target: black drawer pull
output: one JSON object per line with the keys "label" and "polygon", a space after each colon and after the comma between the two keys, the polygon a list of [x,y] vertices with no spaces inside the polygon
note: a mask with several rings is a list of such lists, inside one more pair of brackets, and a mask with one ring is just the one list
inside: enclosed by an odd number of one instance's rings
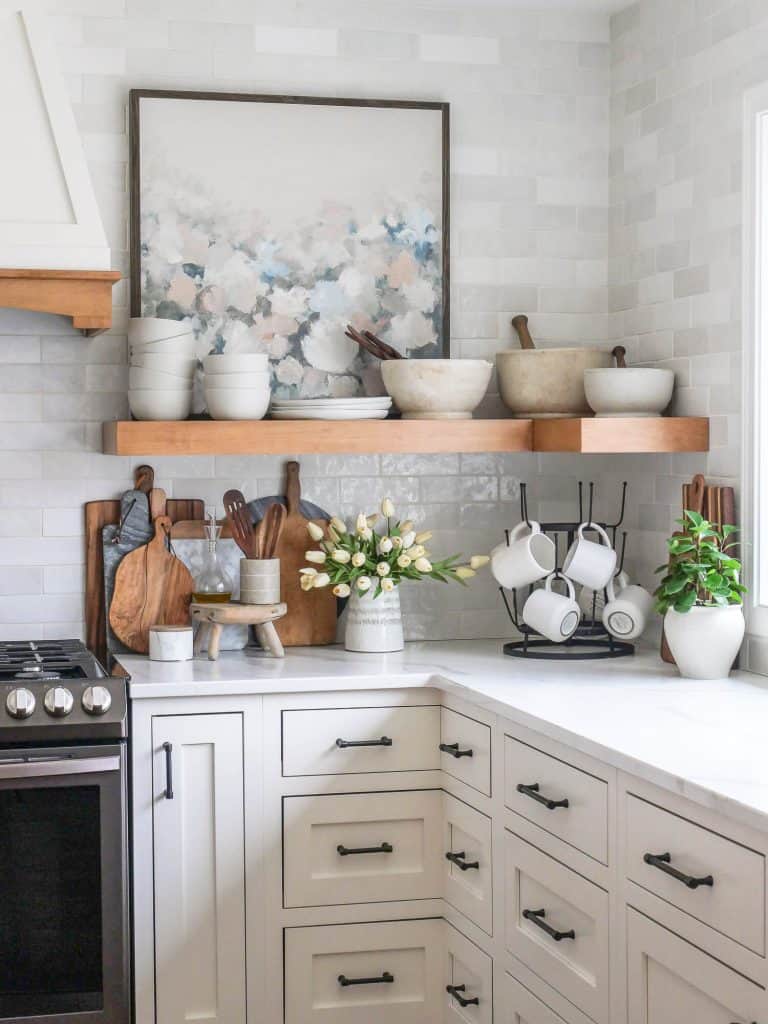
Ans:
{"label": "black drawer pull", "polygon": [[552,928],[544,919],[546,912],[544,909],[534,911],[534,910],[523,910],[523,917],[542,930],[557,942],[567,939],[575,939],[576,935],[573,929],[566,931],[558,931]]}
{"label": "black drawer pull", "polygon": [[348,978],[342,974],[338,976],[338,982],[340,986],[345,987],[360,985],[366,985],[386,983],[393,983],[395,979],[391,973],[385,971],[380,977],[364,978]]}
{"label": "black drawer pull", "polygon": [[376,746],[391,747],[393,743],[392,739],[386,736],[382,736],[381,738],[376,740],[356,741],[349,741],[339,738],[336,739],[336,746],[341,749],[359,747],[372,747]]}
{"label": "black drawer pull", "polygon": [[467,854],[463,851],[457,853],[451,852],[446,852],[445,856],[447,860],[451,862],[463,871],[471,869],[479,869],[479,861],[467,862],[465,858]]}
{"label": "black drawer pull", "polygon": [[337,853],[341,856],[364,854],[392,853],[394,848],[389,842],[382,842],[379,846],[360,848],[348,848],[340,844],[337,847]]}
{"label": "black drawer pull", "polygon": [[460,749],[458,742],[453,744],[439,743],[439,750],[457,759],[464,757],[473,757],[473,749]]}
{"label": "black drawer pull", "polygon": [[173,773],[172,754],[173,748],[171,742],[164,742],[162,746],[165,753],[166,777],[165,798],[169,800],[174,799],[173,784]]}
{"label": "black drawer pull", "polygon": [[668,852],[658,855],[646,853],[643,858],[645,863],[655,867],[678,880],[691,889],[696,889],[701,886],[714,886],[714,881],[713,876],[709,875],[701,877],[696,877],[688,875],[671,866],[671,856]]}
{"label": "black drawer pull", "polygon": [[466,985],[462,984],[460,985],[447,985],[446,990],[459,1004],[463,1008],[472,1005],[479,1006],[479,998],[477,997],[467,998],[461,994],[466,991]]}
{"label": "black drawer pull", "polygon": [[524,784],[518,784],[516,788],[519,793],[525,795],[546,807],[547,809],[552,810],[560,807],[565,808],[569,808],[569,802],[567,798],[559,800],[553,800],[540,794],[539,790],[540,788],[538,783],[528,785]]}

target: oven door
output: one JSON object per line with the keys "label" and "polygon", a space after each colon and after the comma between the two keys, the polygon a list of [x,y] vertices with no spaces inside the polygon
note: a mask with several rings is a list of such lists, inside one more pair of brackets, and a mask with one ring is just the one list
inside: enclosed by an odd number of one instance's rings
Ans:
{"label": "oven door", "polygon": [[0,1021],[28,1024],[129,1024],[127,823],[125,785],[125,749],[117,745],[0,751]]}

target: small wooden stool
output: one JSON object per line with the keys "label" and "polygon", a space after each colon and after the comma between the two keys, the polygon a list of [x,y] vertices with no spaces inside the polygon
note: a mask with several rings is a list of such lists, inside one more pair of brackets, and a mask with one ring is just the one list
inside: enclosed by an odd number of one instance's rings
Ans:
{"label": "small wooden stool", "polygon": [[218,659],[221,634],[224,625],[253,625],[258,639],[265,652],[276,658],[284,658],[284,649],[273,622],[286,614],[287,606],[284,602],[268,605],[242,604],[238,602],[216,603],[204,603],[192,602],[190,606],[190,614],[193,621],[198,623],[194,644],[194,655],[201,653],[204,642],[207,636],[208,659],[214,661]]}

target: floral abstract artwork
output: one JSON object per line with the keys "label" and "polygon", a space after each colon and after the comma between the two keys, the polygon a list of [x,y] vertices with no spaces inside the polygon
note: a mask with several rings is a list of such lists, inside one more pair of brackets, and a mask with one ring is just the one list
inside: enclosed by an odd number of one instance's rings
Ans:
{"label": "floral abstract artwork", "polygon": [[347,323],[372,331],[409,357],[447,356],[447,107],[442,104],[407,104],[358,102],[135,92],[131,99],[134,160],[132,304],[134,315],[167,317],[190,323],[198,340],[198,356],[225,351],[269,353],[274,396],[282,398],[341,396],[383,393],[378,363],[343,334]]}

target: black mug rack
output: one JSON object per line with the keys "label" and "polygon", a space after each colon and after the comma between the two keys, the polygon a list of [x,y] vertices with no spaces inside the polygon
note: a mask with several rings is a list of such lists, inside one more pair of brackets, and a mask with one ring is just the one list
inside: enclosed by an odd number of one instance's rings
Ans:
{"label": "black mug rack", "polygon": [[[598,605],[597,594],[593,594],[591,611],[585,611],[580,623],[572,637],[561,643],[554,643],[531,628],[522,619],[522,607],[535,586],[531,584],[520,591],[514,589],[508,592],[503,586],[499,588],[508,614],[521,639],[508,642],[502,647],[507,656],[544,660],[583,660],[625,657],[634,655],[634,644],[614,638],[604,627]],[[555,545],[556,577],[563,578],[562,562],[582,523],[593,523],[595,488],[593,481],[588,484],[588,497],[585,502],[584,484],[580,481],[578,485],[578,520],[572,521],[540,523],[541,531],[550,537]],[[608,534],[615,550],[625,514],[628,483],[624,482],[622,487],[620,511],[614,523],[597,522]],[[531,526],[528,511],[527,484],[520,483],[520,513],[522,521]],[[623,571],[626,548],[627,531],[622,531],[620,551],[615,577]],[[510,543],[510,531],[506,530],[506,543]],[[603,591],[604,602],[608,601],[607,589]]]}

